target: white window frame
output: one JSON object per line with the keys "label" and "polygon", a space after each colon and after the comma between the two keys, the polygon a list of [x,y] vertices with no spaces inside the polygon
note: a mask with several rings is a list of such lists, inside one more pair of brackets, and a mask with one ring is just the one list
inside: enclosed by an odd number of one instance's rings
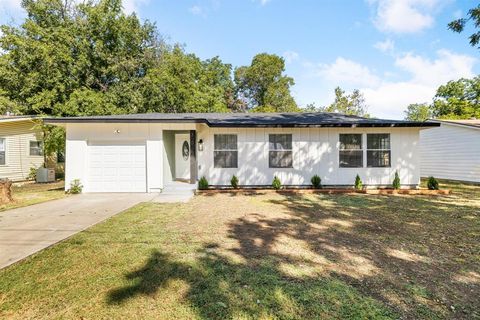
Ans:
{"label": "white window frame", "polygon": [[[383,132],[384,133],[368,133],[367,132],[365,142],[366,140],[366,166],[369,168],[389,168],[391,167],[392,157],[391,153],[392,155],[391,146],[392,148],[391,141],[391,135],[392,134]],[[369,165],[368,162],[368,152],[371,151],[384,151],[382,152],[388,151],[389,153],[389,165],[387,166],[377,166]],[[368,146],[368,137],[371,135],[388,135],[389,143],[389,149],[369,149]]]}
{"label": "white window frame", "polygon": [[[214,168],[221,169],[237,169],[238,167],[239,156],[238,139],[238,134],[236,133],[215,133],[213,136],[213,162]],[[235,152],[237,153],[236,162],[236,166],[232,167],[225,167],[217,166],[215,162],[215,153],[217,152]],[[231,136],[235,136],[236,138],[236,149],[217,149],[215,143],[215,136],[226,136],[224,135]]]}
{"label": "white window frame", "polygon": [[[29,143],[29,156],[34,157],[43,157],[43,151],[44,153],[43,147],[43,143],[42,141],[34,140],[30,140]],[[38,147],[37,147],[40,151],[41,154],[32,154],[32,148],[31,143],[34,142],[38,143]]]}
{"label": "white window frame", "polygon": [[[292,169],[294,166],[294,144],[293,133],[289,132],[270,132],[272,133],[268,133],[268,141],[267,139],[268,147],[268,160],[267,158],[268,164],[268,168],[273,169]],[[291,157],[292,159],[291,166],[281,167],[272,167],[270,161],[270,152],[291,152]],[[270,136],[273,135],[287,135],[291,136],[291,149],[281,149],[283,150],[277,149],[270,149]]]}
{"label": "white window frame", "polygon": [[7,138],[5,137],[0,137],[1,140],[4,140],[3,146],[4,146],[4,162],[2,165],[0,162],[0,166],[6,166],[7,164]]}

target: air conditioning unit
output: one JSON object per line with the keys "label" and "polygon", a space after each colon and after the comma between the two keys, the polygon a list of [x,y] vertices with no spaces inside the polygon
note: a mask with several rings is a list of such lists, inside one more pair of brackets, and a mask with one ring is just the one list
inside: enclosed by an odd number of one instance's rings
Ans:
{"label": "air conditioning unit", "polygon": [[39,168],[36,173],[36,182],[39,183],[43,183],[54,182],[55,180],[55,169],[51,168],[45,168],[41,167],[43,168]]}

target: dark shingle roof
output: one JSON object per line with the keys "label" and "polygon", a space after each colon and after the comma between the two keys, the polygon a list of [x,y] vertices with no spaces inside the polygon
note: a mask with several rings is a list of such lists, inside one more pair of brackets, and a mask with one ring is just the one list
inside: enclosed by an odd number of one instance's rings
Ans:
{"label": "dark shingle roof", "polygon": [[318,112],[316,113],[151,113],[119,115],[77,117],[49,118],[45,119],[45,123],[123,123],[132,122],[140,123],[145,122],[168,123],[204,123],[211,127],[427,127],[438,126],[438,124],[430,122],[417,122],[397,120],[389,120],[369,118],[365,118],[337,113]]}

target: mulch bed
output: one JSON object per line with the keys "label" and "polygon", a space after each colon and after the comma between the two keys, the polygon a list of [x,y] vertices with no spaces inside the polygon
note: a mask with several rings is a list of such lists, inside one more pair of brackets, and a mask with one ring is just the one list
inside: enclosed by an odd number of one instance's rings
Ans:
{"label": "mulch bed", "polygon": [[447,195],[451,194],[451,190],[447,189],[436,190],[422,189],[401,189],[397,190],[393,189],[368,189],[358,190],[347,188],[327,188],[317,189],[295,188],[286,188],[278,190],[263,188],[241,188],[237,189],[227,188],[221,188],[217,189],[197,190],[196,194],[211,194],[224,193],[247,194],[289,193],[302,194],[314,194],[318,193],[322,194],[352,194],[354,193],[380,195],[397,195],[395,194],[404,195]]}

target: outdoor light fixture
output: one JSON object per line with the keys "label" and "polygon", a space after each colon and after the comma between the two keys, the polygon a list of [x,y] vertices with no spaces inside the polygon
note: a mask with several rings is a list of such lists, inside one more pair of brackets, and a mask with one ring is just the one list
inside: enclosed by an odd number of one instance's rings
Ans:
{"label": "outdoor light fixture", "polygon": [[119,134],[120,132],[120,130],[119,129],[115,129],[114,132],[115,134]]}
{"label": "outdoor light fixture", "polygon": [[199,151],[203,151],[204,148],[203,139],[200,139],[198,142],[198,149]]}

